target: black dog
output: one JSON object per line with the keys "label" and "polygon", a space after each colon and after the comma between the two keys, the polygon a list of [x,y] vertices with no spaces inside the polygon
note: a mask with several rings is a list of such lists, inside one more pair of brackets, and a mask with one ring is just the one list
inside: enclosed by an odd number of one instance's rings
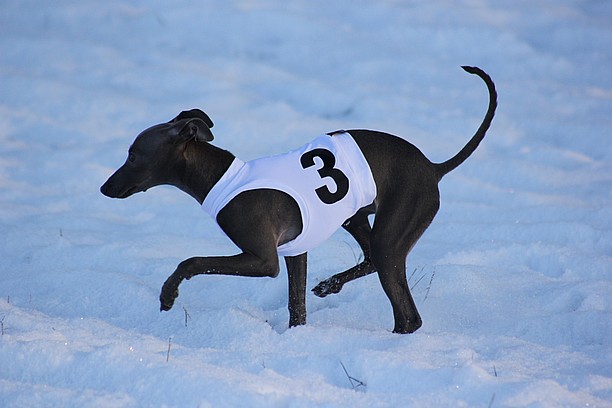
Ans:
{"label": "black dog", "polygon": [[[352,170],[375,183],[369,190],[373,200],[358,208],[352,209],[338,225],[313,225],[314,231],[320,228],[337,229],[340,225],[356,239],[364,253],[363,262],[318,284],[312,291],[320,297],[339,292],[345,283],[377,271],[382,286],[392,305],[395,322],[394,333],[411,333],[419,328],[422,322],[408,287],[405,271],[405,261],[408,253],[432,221],[439,208],[438,183],[444,175],[456,168],[474,152],[488,129],[495,113],[497,96],[493,82],[485,72],[475,67],[463,67],[467,72],[478,75],[487,85],[490,100],[486,115],[479,129],[463,149],[447,162],[433,164],[414,146],[401,138],[376,131],[356,130],[331,134],[324,143],[336,143],[342,139],[357,146],[366,167]],[[131,145],[126,163],[115,172],[101,188],[102,194],[114,198],[124,198],[157,185],[167,184],[175,186],[193,197],[202,205],[213,188],[218,188],[234,166],[241,172],[240,162],[229,152],[211,145],[213,123],[204,112],[195,109],[183,112],[170,122],[157,125],[142,132]],[[276,277],[279,272],[279,248],[293,244],[306,228],[303,207],[283,188],[246,188],[221,206],[215,220],[231,240],[243,251],[239,255],[224,257],[193,257],[182,262],[164,284],[160,296],[161,310],[170,310],[177,296],[179,283],[198,274],[216,274],[261,277]],[[337,156],[327,148],[306,149],[296,156],[303,171],[316,171],[316,197],[331,208],[346,197],[354,185],[347,173],[350,164],[343,168],[336,164]],[[290,326],[306,324],[306,252],[294,253],[284,255],[289,277],[289,302]],[[373,225],[368,222],[369,214],[375,214]],[[286,170],[279,168],[272,171],[281,174]]]}

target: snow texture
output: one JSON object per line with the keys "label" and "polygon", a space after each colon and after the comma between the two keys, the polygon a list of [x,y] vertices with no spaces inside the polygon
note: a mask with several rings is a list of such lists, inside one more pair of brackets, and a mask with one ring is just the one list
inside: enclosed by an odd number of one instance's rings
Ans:
{"label": "snow texture", "polygon": [[[0,359],[0,407],[312,407],[461,407],[611,407],[612,399],[612,3],[592,0],[286,1],[261,0],[191,1],[4,0],[0,9]],[[128,146],[142,129],[173,118],[180,110],[200,107],[212,116],[216,143],[245,160],[287,151],[324,132],[345,128],[371,128],[400,135],[418,146],[432,161],[441,162],[455,154],[473,134],[486,110],[487,92],[481,80],[462,71],[460,65],[479,65],[496,80],[500,104],[492,128],[473,157],[441,181],[442,209],[407,259],[407,273],[425,325],[413,335],[394,335],[391,309],[375,274],[348,284],[340,294],[321,299],[308,292],[308,325],[288,330],[286,273],[273,280],[208,276],[185,282],[173,311],[159,313],[158,289],[180,260],[193,256],[233,254],[236,250],[190,197],[171,187],[159,187],[122,201],[101,196],[97,189],[124,160]],[[341,231],[310,254],[308,287],[356,263],[360,253],[349,235]]]}

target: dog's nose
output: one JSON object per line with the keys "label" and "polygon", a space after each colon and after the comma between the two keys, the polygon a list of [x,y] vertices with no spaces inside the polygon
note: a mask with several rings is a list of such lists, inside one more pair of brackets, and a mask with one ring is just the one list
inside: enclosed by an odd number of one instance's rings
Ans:
{"label": "dog's nose", "polygon": [[112,189],[112,183],[109,179],[107,182],[103,184],[100,188],[100,192],[104,195],[108,197],[113,198]]}

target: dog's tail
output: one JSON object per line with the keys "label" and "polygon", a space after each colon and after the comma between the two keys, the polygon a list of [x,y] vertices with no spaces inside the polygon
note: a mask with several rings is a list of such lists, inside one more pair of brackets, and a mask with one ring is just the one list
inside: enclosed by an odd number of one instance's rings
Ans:
{"label": "dog's tail", "polygon": [[484,71],[477,67],[463,66],[461,67],[470,74],[478,75],[486,84],[489,92],[489,105],[485,116],[480,126],[474,135],[466,145],[452,158],[442,163],[435,164],[438,177],[438,180],[464,162],[476,149],[488,130],[494,116],[497,105],[497,94],[493,81]]}

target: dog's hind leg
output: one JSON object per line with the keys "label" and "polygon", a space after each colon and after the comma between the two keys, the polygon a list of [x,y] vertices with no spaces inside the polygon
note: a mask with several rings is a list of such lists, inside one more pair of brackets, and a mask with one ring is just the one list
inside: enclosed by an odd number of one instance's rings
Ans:
{"label": "dog's hind leg", "polygon": [[373,264],[378,272],[379,279],[384,290],[392,305],[395,323],[394,333],[411,333],[417,330],[421,325],[422,321],[410,292],[406,277],[406,258],[408,253],[432,221],[438,209],[438,205],[426,205],[422,200],[420,205],[416,202],[411,202],[406,205],[396,202],[391,202],[388,207],[379,209],[373,228],[371,246]]}
{"label": "dog's hind leg", "polygon": [[315,287],[312,290],[316,296],[321,297],[340,292],[344,284],[355,279],[368,275],[376,271],[371,261],[370,250],[370,244],[371,228],[368,220],[368,216],[371,212],[367,207],[357,212],[343,224],[343,228],[353,236],[359,245],[363,252],[364,260],[353,267],[341,273],[339,273],[321,282]]}

